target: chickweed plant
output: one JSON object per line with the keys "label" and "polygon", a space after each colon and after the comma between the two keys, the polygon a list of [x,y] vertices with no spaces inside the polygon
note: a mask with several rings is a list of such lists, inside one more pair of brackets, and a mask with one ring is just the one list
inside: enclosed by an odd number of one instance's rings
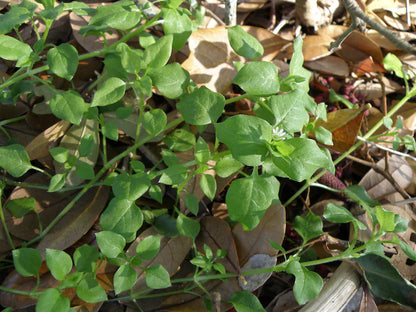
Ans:
{"label": "chickweed plant", "polygon": [[[9,137],[8,144],[0,147],[1,191],[3,196],[8,196],[7,189],[35,171],[45,175],[50,184],[42,186],[50,193],[63,194],[70,191],[76,191],[67,205],[45,226],[39,225],[40,231],[36,237],[16,247],[8,230],[3,210],[0,210],[2,224],[12,252],[8,256],[17,272],[24,277],[35,277],[38,282],[32,290],[26,291],[0,286],[1,292],[29,296],[37,300],[36,311],[72,312],[70,300],[62,293],[72,287],[80,299],[88,303],[119,300],[140,308],[139,299],[186,293],[202,298],[207,310],[212,312],[212,295],[204,285],[213,280],[225,281],[236,277],[243,281],[249,275],[284,271],[295,276],[294,293],[300,305],[313,299],[321,292],[323,279],[309,268],[316,265],[346,259],[362,260],[374,255],[388,262],[380,250],[382,236],[388,232],[400,233],[407,230],[407,220],[387,210],[368,196],[363,188],[355,185],[341,191],[365,209],[372,221],[371,236],[368,241],[358,243],[358,233],[367,227],[345,208],[330,203],[322,217],[333,223],[351,223],[354,234],[347,249],[332,257],[303,262],[300,255],[309,248],[308,242],[323,235],[322,218],[312,213],[294,218],[293,227],[303,240],[296,252],[287,253],[278,242],[270,242],[282,259],[277,265],[244,272],[228,272],[217,260],[227,257],[227,250],[196,247],[195,241],[201,229],[199,203],[193,193],[187,193],[186,186],[192,178],[199,177],[200,187],[208,199],[213,200],[217,189],[216,180],[206,172],[213,169],[220,178],[240,173],[227,188],[225,199],[230,221],[241,224],[245,230],[255,229],[271,204],[279,204],[279,179],[284,178],[304,183],[297,193],[283,205],[287,206],[309,186],[320,186],[316,181],[325,171],[334,172],[334,166],[357,148],[363,142],[358,142],[334,161],[328,149],[323,146],[332,144],[332,133],[325,128],[316,126],[316,120],[327,120],[325,103],[318,104],[308,95],[310,73],[303,67],[302,38],[296,38],[288,77],[279,79],[277,67],[272,62],[257,61],[264,53],[262,45],[239,26],[227,28],[230,45],[238,55],[245,57],[247,61],[234,63],[238,71],[232,82],[244,91],[243,95],[228,99],[204,86],[197,86],[179,63],[169,62],[172,52],[181,49],[201,19],[202,8],[191,2],[188,10],[180,6],[184,0],[162,0],[160,13],[148,16],[149,4],[142,6],[130,0],[124,0],[94,9],[81,2],[67,2],[56,5],[54,0],[36,0],[38,4],[25,0],[10,9],[0,20],[0,58],[16,67],[12,75],[0,84],[0,103],[13,106],[21,97],[30,98],[41,85],[51,93],[48,108],[53,115],[71,124],[71,129],[87,129],[72,149],[62,144],[48,150],[56,165],[54,170],[31,161],[27,151],[8,134],[4,126],[23,119],[19,117],[0,121],[0,127]],[[96,186],[111,187],[112,195],[99,217],[99,230],[95,235],[96,245],[85,244],[70,252],[38,245],[77,204],[82,196]],[[115,31],[122,35],[116,43],[104,45],[100,50],[82,54],[70,43],[55,45],[47,43],[48,33],[55,20],[67,11],[90,18],[88,25],[81,28],[79,34],[93,38]],[[172,277],[174,272],[156,261],[164,237],[182,237],[191,243],[190,262],[194,268],[192,276],[178,278]],[[100,56],[104,61],[104,70],[86,90],[75,87],[73,80],[80,62]],[[115,155],[108,155],[108,141],[119,141],[119,125],[132,116],[137,113],[132,144]],[[237,311],[265,311],[253,292],[242,290],[220,299],[233,305]],[[165,110],[150,107],[145,101],[155,90],[175,103],[180,116],[169,122]],[[145,193],[160,203],[167,187],[175,192],[173,208],[153,211],[136,204]],[[160,142],[162,160],[153,167],[136,159],[138,149],[150,142]],[[245,97],[255,103],[255,116],[240,114],[231,117],[222,115],[226,106]],[[43,34],[33,25],[38,37],[33,47],[24,42],[17,31],[22,24],[37,19],[44,22]],[[8,201],[7,210],[16,217],[36,212],[34,198]],[[112,297],[97,280],[97,273],[105,263],[115,266]],[[39,289],[40,269],[44,260],[49,271],[59,283],[55,288]],[[410,98],[416,95],[416,87],[409,89],[406,78],[407,94],[386,116],[384,123]],[[390,54],[385,66],[404,78],[402,67],[398,59]],[[416,253],[395,235],[391,243],[399,245],[410,258],[416,261]],[[63,90],[56,87],[52,79],[41,78],[42,73],[68,80],[68,87]],[[215,142],[212,147],[200,135],[209,127],[215,130]],[[193,151],[193,160],[182,163],[174,152]],[[163,36],[149,40],[149,29],[163,28]],[[383,124],[383,119],[362,137],[370,142],[376,130]],[[142,239],[131,248],[139,235],[150,226],[157,230]],[[123,100],[127,93],[134,96],[135,104],[126,105]],[[415,141],[403,142],[398,139],[396,145],[405,144],[412,149]],[[189,215],[179,208],[181,195]],[[121,122],[107,121],[108,112]],[[130,46],[131,41],[140,42],[141,48]],[[121,165],[123,159],[131,159],[126,166]],[[26,183],[25,188],[40,187]]]}

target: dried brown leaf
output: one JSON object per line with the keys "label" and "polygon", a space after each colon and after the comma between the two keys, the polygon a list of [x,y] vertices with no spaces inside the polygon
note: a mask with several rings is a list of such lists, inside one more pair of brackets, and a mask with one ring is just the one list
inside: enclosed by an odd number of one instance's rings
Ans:
{"label": "dried brown leaf", "polygon": [[54,226],[50,232],[43,237],[36,249],[43,255],[46,249],[47,248],[63,250],[69,247],[83,236],[92,226],[106,205],[110,192],[110,188],[106,186],[101,186],[97,189],[91,189],[79,199],[76,205]]}
{"label": "dried brown leaf", "polygon": [[256,228],[250,231],[244,231],[242,225],[238,224],[234,227],[232,232],[235,242],[240,264],[244,264],[252,256],[256,254],[266,254],[272,256],[276,255],[277,251],[273,248],[268,240],[272,240],[281,245],[284,239],[286,224],[285,209],[282,205],[272,204],[267,210]]}
{"label": "dried brown leaf", "polygon": [[312,70],[331,75],[345,77],[349,75],[349,68],[347,63],[342,59],[338,57],[330,55],[313,61],[305,61],[304,66]]}
{"label": "dried brown leaf", "polygon": [[329,55],[333,53],[329,49],[330,43],[334,41],[334,39],[326,35],[309,35],[304,38],[302,50],[305,61],[311,61],[316,60]]}
{"label": "dried brown leaf", "polygon": [[[36,209],[43,227],[47,226],[59,213],[71,199],[70,196],[75,193],[73,192],[65,194],[59,193],[50,193],[45,190],[30,188],[16,187],[9,197],[9,200],[28,197],[33,197],[36,201]],[[18,238],[29,241],[39,234],[39,222],[37,216],[34,212],[30,212],[21,218],[16,218],[11,215],[8,210],[3,207],[6,220],[6,224],[10,233]],[[49,179],[41,173],[36,173],[25,179],[24,183],[45,186],[49,185]]]}

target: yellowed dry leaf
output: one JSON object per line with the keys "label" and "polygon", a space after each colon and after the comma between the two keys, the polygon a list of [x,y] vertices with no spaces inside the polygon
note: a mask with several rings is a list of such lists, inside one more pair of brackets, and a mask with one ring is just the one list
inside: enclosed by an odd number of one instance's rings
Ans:
{"label": "yellowed dry leaf", "polygon": [[[233,79],[237,72],[233,65],[234,61],[242,61],[243,59],[234,52],[229,44],[227,30],[223,25],[215,28],[205,29],[200,29],[192,33],[188,40],[189,48],[191,52],[188,58],[181,65],[190,72],[192,80],[200,86],[203,85],[214,91],[225,94],[231,85]],[[262,28],[247,26],[242,27],[250,34],[259,40],[262,44],[264,48],[264,56],[258,60],[269,61],[276,57],[281,58],[289,57],[292,51],[290,49],[291,45],[290,42]]]}
{"label": "yellowed dry leaf", "polygon": [[340,58],[335,56],[330,55],[313,61],[305,61],[303,65],[311,70],[331,75],[345,77],[349,75],[349,69],[348,65],[344,60]]}
{"label": "yellowed dry leaf", "polygon": [[357,31],[354,31],[346,38],[342,44],[342,48],[335,53],[346,60],[349,60],[353,62],[359,62],[371,56],[376,62],[382,63],[383,58],[383,54],[378,44],[373,41],[366,35]]}
{"label": "yellowed dry leaf", "polygon": [[74,207],[54,226],[50,232],[43,237],[36,249],[44,256],[46,248],[63,250],[71,246],[83,236],[92,226],[106,205],[110,192],[110,188],[106,186],[102,186],[97,189],[95,188],[90,190],[80,198]]}
{"label": "yellowed dry leaf", "polygon": [[274,241],[279,244],[282,244],[284,238],[286,226],[285,208],[281,205],[276,204],[272,204],[265,213],[257,227],[250,231],[244,231],[241,224],[237,224],[232,231],[240,263],[243,264],[252,256],[256,254],[266,254],[272,256],[276,255],[277,251],[269,244],[269,239]]}
{"label": "yellowed dry leaf", "polygon": [[60,138],[64,135],[71,125],[69,122],[62,120],[57,123],[44,131],[32,140],[25,148],[31,160],[43,158],[49,156],[49,146],[54,143]]}

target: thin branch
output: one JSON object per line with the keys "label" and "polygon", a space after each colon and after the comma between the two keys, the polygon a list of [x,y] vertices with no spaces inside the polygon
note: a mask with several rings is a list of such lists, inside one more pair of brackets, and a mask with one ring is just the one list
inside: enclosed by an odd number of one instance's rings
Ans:
{"label": "thin branch", "polygon": [[[416,55],[416,47],[401,39],[392,31],[377,23],[364,13],[358,5],[355,0],[343,0],[345,8],[349,13],[351,17],[352,21],[352,25],[350,27],[345,33],[341,35],[341,43],[352,31],[358,27],[357,19],[358,20],[362,21],[371,27],[389,40],[400,49],[408,53]],[[330,44],[332,48],[340,46],[339,39],[334,44]]]}

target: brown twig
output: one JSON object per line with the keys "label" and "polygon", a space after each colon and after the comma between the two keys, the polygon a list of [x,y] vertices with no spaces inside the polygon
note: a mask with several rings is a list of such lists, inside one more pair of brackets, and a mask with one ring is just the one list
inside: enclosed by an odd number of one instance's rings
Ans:
{"label": "brown twig", "polygon": [[416,55],[416,47],[401,39],[392,31],[377,23],[364,13],[358,5],[355,0],[343,0],[345,8],[349,13],[351,17],[352,23],[351,25],[335,42],[331,43],[330,48],[335,48],[339,46],[351,32],[358,28],[361,22],[363,22],[371,27],[389,40],[400,49],[408,53]]}

